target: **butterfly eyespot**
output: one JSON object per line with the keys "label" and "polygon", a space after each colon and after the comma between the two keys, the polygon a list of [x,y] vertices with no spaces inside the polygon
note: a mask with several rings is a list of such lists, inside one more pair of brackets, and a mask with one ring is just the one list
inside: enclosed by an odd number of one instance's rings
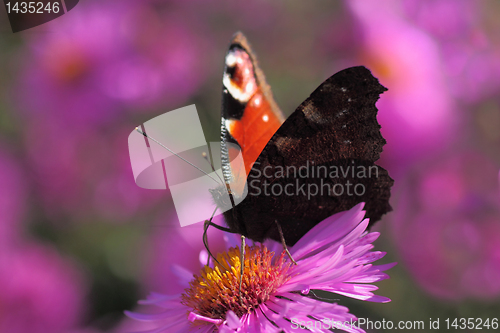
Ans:
{"label": "butterfly eyespot", "polygon": [[342,92],[346,92],[348,90],[346,88],[342,87],[340,89]]}
{"label": "butterfly eyespot", "polygon": [[350,98],[349,97],[347,101],[350,102],[353,100]]}
{"label": "butterfly eyespot", "polygon": [[262,118],[262,119],[264,122],[268,122],[269,118],[269,116],[268,115],[264,115]]}
{"label": "butterfly eyespot", "polygon": [[223,77],[223,85],[224,87],[234,99],[241,103],[247,103],[257,90],[257,85],[254,73],[254,66],[249,53],[239,48],[235,48],[230,51],[226,57],[226,68]]}

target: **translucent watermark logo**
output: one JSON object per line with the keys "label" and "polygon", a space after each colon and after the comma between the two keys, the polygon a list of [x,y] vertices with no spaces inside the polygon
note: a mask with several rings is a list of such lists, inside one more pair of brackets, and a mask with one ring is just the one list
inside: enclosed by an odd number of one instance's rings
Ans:
{"label": "translucent watermark logo", "polygon": [[4,4],[12,30],[14,33],[29,29],[53,20],[65,14],[72,9],[78,4],[79,0],[49,0],[27,1],[4,0]]}
{"label": "translucent watermark logo", "polygon": [[[191,105],[165,113],[146,122],[130,133],[128,140],[130,157],[134,178],[138,186],[148,189],[169,189],[171,193],[181,227],[206,220],[213,214],[215,206],[210,190],[217,188],[226,188],[222,176],[221,156],[222,152],[220,141],[207,144],[198,114],[195,105]],[[242,176],[231,179],[228,189],[223,192],[220,199],[225,202],[231,202],[236,206],[247,196],[246,176],[241,149],[236,145],[228,143],[226,147],[230,153],[228,162],[233,174]],[[232,208],[230,204],[228,207],[219,207],[217,215]],[[228,191],[234,194],[231,201]]]}

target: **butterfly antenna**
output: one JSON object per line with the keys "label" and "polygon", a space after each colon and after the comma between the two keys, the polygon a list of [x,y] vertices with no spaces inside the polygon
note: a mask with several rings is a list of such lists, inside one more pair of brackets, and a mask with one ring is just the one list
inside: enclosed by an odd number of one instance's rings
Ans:
{"label": "butterfly antenna", "polygon": [[240,258],[240,270],[239,289],[239,296],[240,304],[242,304],[243,306],[242,291],[242,285],[244,270],[245,249],[245,236],[241,235],[241,239]]}
{"label": "butterfly antenna", "polygon": [[212,171],[216,174],[219,179],[222,185],[224,183],[223,181],[215,170],[215,169],[212,162],[208,159],[208,155],[205,151],[204,153],[203,151],[202,156],[207,162],[211,167]]}
{"label": "butterfly antenna", "polygon": [[213,180],[218,184],[220,185],[220,184],[217,180],[207,173],[192,163],[188,161],[181,156],[170,149],[155,139],[139,129],[139,127],[135,127],[136,131],[138,132],[148,139],[153,141],[174,155],[178,157],[182,160],[198,170]]}
{"label": "butterfly antenna", "polygon": [[298,265],[296,261],[295,261],[290,253],[286,244],[282,230],[280,225],[276,219],[275,222],[277,226],[280,236],[281,240],[284,250],[287,254],[288,256],[295,265]]}

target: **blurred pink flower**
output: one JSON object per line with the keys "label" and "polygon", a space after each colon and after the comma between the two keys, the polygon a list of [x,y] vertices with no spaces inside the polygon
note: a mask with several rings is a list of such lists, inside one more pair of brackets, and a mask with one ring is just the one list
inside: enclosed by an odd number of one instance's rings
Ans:
{"label": "blurred pink flower", "polygon": [[[128,317],[156,324],[157,331],[182,332],[200,331],[205,332],[275,332],[292,329],[296,324],[311,321],[311,315],[316,320],[355,321],[356,317],[348,312],[347,308],[336,303],[327,302],[314,294],[313,290],[320,290],[362,300],[377,302],[389,302],[388,298],[374,295],[371,291],[378,289],[370,283],[389,278],[383,271],[391,268],[393,264],[374,266],[370,263],[383,257],[385,253],[371,250],[373,241],[378,238],[379,234],[365,232],[369,221],[364,218],[363,204],[359,204],[348,211],[334,215],[316,226],[303,237],[290,251],[298,265],[292,265],[284,252],[279,256],[275,256],[271,249],[279,249],[281,245],[275,242],[247,247],[243,291],[243,304],[238,299],[239,281],[238,275],[240,264],[238,247],[233,247],[218,256],[218,261],[227,264],[231,269],[215,264],[216,269],[205,266],[200,276],[193,277],[188,270],[177,268],[177,274],[184,283],[191,281],[184,293],[170,296],[152,293],[147,300],[139,303],[162,307],[162,312],[154,314],[143,314],[127,312]],[[361,329],[347,327],[346,331],[357,332],[365,332]],[[219,280],[224,280],[224,287],[220,289]],[[317,332],[329,331],[321,329]]]}
{"label": "blurred pink flower", "polygon": [[432,35],[439,44],[443,59],[443,70],[447,76],[447,82],[454,97],[465,102],[473,103],[496,95],[500,88],[500,62],[498,61],[500,50],[495,29],[488,29],[485,23],[485,14],[492,3],[461,0],[423,0],[418,1],[412,0],[405,0],[403,4],[404,12],[409,20]]}
{"label": "blurred pink flower", "polygon": [[404,0],[402,3],[402,8],[406,16],[417,25],[430,33],[437,38],[444,40],[460,38],[469,33],[479,22],[479,7],[478,2],[463,0]]}
{"label": "blurred pink flower", "polygon": [[167,195],[167,191],[153,191],[140,188],[136,185],[131,172],[130,162],[126,140],[131,129],[116,129],[108,131],[99,131],[95,129],[73,129],[63,126],[60,120],[48,117],[39,123],[27,125],[26,137],[29,165],[32,169],[31,175],[34,179],[41,200],[49,216],[69,215],[76,219],[80,216],[87,217],[97,213],[103,217],[116,222],[132,219],[137,213],[146,211]]}
{"label": "blurred pink flower", "polygon": [[9,154],[0,148],[0,248],[7,247],[15,242],[22,231],[22,224],[23,214],[26,207],[26,203],[27,197],[25,180],[22,173],[20,164]]}
{"label": "blurred pink flower", "polygon": [[80,271],[75,266],[73,262],[63,258],[52,248],[38,244],[30,243],[17,248],[1,249],[0,254],[0,331],[12,333],[44,333],[48,332],[57,333],[66,333],[77,326],[84,313],[85,282]]}
{"label": "blurred pink flower", "polygon": [[142,112],[159,107],[174,106],[180,104],[197,89],[202,80],[203,73],[198,56],[203,49],[196,36],[191,33],[186,23],[175,17],[162,17],[144,2],[128,1],[87,2],[71,13],[71,18],[54,21],[54,33],[38,34],[28,41],[30,53],[24,55],[21,79],[16,89],[17,101],[26,117],[38,119],[50,114],[60,118],[65,126],[79,126],[106,123],[123,117],[125,109]]}
{"label": "blurred pink flower", "polygon": [[[461,43],[449,43],[443,46],[443,52],[444,56],[447,60],[445,67],[447,71],[450,90],[455,98],[468,103],[476,103],[487,98],[492,98],[497,97],[500,90],[500,63],[498,60],[500,56],[500,45],[495,45],[485,40],[486,36],[482,36],[479,32],[476,36],[471,36],[470,41],[468,40]],[[485,43],[490,45],[484,45]]]}
{"label": "blurred pink flower", "polygon": [[378,117],[382,127],[382,132],[388,143],[384,148],[384,158],[391,162],[396,166],[407,166],[413,161],[438,149],[444,149],[454,131],[458,116],[446,84],[445,77],[442,71],[443,64],[438,46],[428,34],[407,22],[402,16],[401,3],[396,1],[370,2],[354,0],[346,2],[359,24],[362,36],[361,59],[366,66],[371,69],[376,77],[389,89],[377,103],[379,110]]}
{"label": "blurred pink flower", "polygon": [[393,225],[394,237],[403,261],[418,283],[428,292],[435,296],[447,299],[480,298],[494,298],[500,295],[500,207],[498,176],[498,168],[493,165],[491,161],[477,153],[466,152],[452,155],[425,168],[401,188],[405,189],[396,205]]}

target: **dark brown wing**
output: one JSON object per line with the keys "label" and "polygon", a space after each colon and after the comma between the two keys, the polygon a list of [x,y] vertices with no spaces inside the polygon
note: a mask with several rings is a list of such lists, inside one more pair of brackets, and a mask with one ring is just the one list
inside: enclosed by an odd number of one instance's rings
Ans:
{"label": "dark brown wing", "polygon": [[319,222],[335,213],[349,209],[360,202],[366,202],[365,209],[372,224],[392,208],[389,204],[390,190],[393,183],[386,170],[373,164],[379,157],[385,141],[380,132],[375,104],[381,93],[387,90],[365,67],[352,67],[344,70],[330,77],[311,94],[282,125],[267,144],[247,177],[249,195],[231,211],[224,214],[230,229],[258,242],[268,238],[280,241],[275,220],[281,225],[287,245],[293,245],[309,230]]}

